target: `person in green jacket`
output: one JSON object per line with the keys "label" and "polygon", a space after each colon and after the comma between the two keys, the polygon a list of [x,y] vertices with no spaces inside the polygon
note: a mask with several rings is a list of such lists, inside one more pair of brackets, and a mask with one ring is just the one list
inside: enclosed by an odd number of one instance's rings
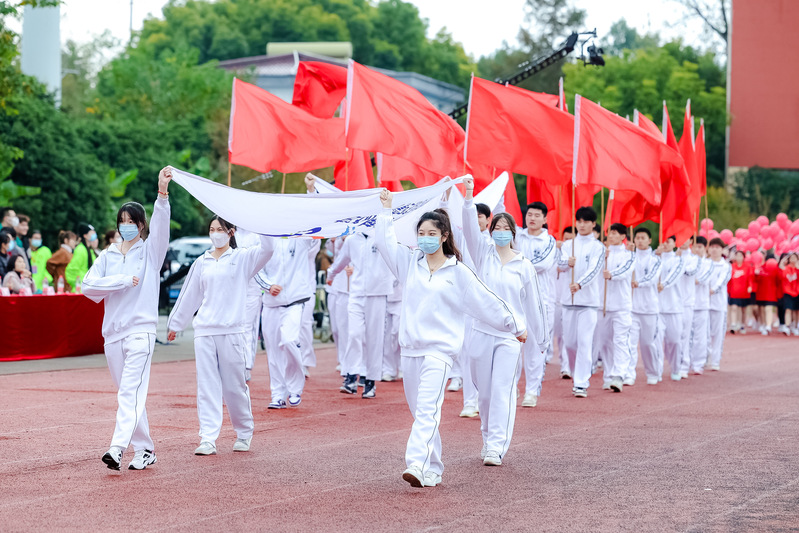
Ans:
{"label": "person in green jacket", "polygon": [[47,272],[46,265],[47,261],[52,255],[51,250],[42,244],[42,235],[40,230],[36,230],[31,234],[30,247],[30,260],[32,276],[37,292],[43,291],[43,280],[47,280],[48,284],[52,285],[53,277]]}
{"label": "person in green jacket", "polygon": [[96,254],[91,243],[98,239],[97,234],[93,226],[85,223],[82,223],[77,225],[77,233],[81,241],[74,250],[72,259],[66,268],[65,274],[67,282],[72,285],[74,293],[79,293],[83,279],[91,267],[96,258]]}

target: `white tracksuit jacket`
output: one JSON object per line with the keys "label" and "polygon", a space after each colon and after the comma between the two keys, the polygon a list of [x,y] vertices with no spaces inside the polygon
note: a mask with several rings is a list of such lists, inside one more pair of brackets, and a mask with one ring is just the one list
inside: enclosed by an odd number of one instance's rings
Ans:
{"label": "white tracksuit jacket", "polygon": [[713,311],[726,312],[728,307],[727,289],[727,285],[730,279],[732,271],[731,266],[724,258],[718,261],[711,261],[711,273],[708,282],[709,290],[713,292],[709,295],[709,309]]}
{"label": "white tracksuit jacket", "polygon": [[467,314],[501,331],[511,332],[516,337],[525,331],[522,319],[514,314],[508,305],[482,283],[475,273],[454,257],[450,257],[436,272],[431,273],[424,253],[401,245],[397,241],[390,209],[383,209],[376,222],[375,232],[378,250],[395,276],[403,285],[403,303],[400,322],[400,343],[402,357],[421,357],[428,356],[441,360],[451,366],[454,359],[461,351]]}
{"label": "white tracksuit jacket", "polygon": [[684,263],[684,269],[680,281],[681,289],[681,293],[684,308],[694,308],[696,291],[696,277],[700,264],[699,258],[695,255],[690,250],[683,250],[682,256]]}
{"label": "white tracksuit jacket", "polygon": [[638,285],[632,292],[633,308],[633,312],[639,314],[659,314],[658,284],[662,267],[662,262],[660,256],[650,249],[643,250],[635,249],[635,280]]}
{"label": "white tracksuit jacket", "polygon": [[395,278],[378,252],[375,237],[362,234],[355,234],[348,237],[335,257],[334,263],[328,268],[328,279],[333,279],[334,284],[340,273],[348,265],[353,265],[353,272],[350,278],[350,288],[349,292],[351,296],[389,296],[393,291]]}
{"label": "white tracksuit jacket", "polygon": [[611,312],[622,311],[631,312],[632,308],[632,300],[631,281],[634,263],[634,253],[626,249],[625,245],[609,245],[609,252],[607,260],[607,270],[611,273],[611,278],[608,282],[607,295],[605,308],[607,312]]}
{"label": "white tracksuit jacket", "polygon": [[[551,342],[544,304],[536,272],[531,262],[521,253],[517,253],[513,259],[503,265],[493,242],[488,243],[478,231],[477,211],[472,200],[466,200],[463,209],[464,235],[470,254],[474,260],[479,278],[485,282],[488,287],[508,304],[517,318],[525,322],[518,327],[528,332],[528,342],[535,342],[541,352],[545,351]],[[516,338],[508,330],[503,331],[477,320],[473,325],[474,329],[493,336],[505,338]]]}
{"label": "white tracksuit jacket", "polygon": [[685,261],[682,255],[677,256],[675,252],[666,252],[661,255],[662,265],[660,279],[660,283],[664,289],[659,294],[659,312],[662,314],[682,314],[684,307],[682,291],[682,279],[684,278],[685,266]]}
{"label": "white tracksuit jacket", "polygon": [[558,249],[554,237],[548,234],[547,230],[543,229],[539,235],[530,235],[526,229],[518,228],[516,240],[519,249],[525,257],[531,261],[538,275],[542,296],[547,304],[552,305],[555,300],[555,288],[554,277],[549,274],[556,263]]}
{"label": "white tracksuit jacket", "polygon": [[312,249],[320,245],[316,239],[280,238],[273,242],[274,252],[271,258],[256,275],[256,280],[267,292],[273,284],[281,285],[282,289],[278,296],[264,295],[263,304],[267,307],[277,307],[286,306],[304,300],[309,300],[310,294],[307,280],[315,278],[308,257]]}
{"label": "white tracksuit jacket", "polygon": [[[105,307],[102,331],[106,344],[116,342],[132,334],[139,333],[147,333],[155,336],[158,319],[158,297],[160,282],[160,271],[164,261],[169,244],[170,205],[167,199],[156,199],[149,227],[150,234],[146,240],[137,242],[124,256],[119,250],[117,244],[113,244],[99,255],[84,279],[82,289],[84,295],[96,302],[105,301]],[[133,276],[139,277],[139,284],[133,288]]]}
{"label": "white tracksuit jacket", "polygon": [[193,319],[195,337],[245,333],[250,326],[246,311],[247,289],[249,282],[263,267],[272,256],[274,248],[274,238],[261,236],[259,246],[246,248],[228,249],[216,260],[212,255],[212,250],[207,251],[194,262],[185,280],[179,296],[169,317],[167,326],[170,331],[183,331]]}
{"label": "white tracksuit jacket", "polygon": [[710,306],[710,287],[709,285],[712,272],[712,260],[705,258],[701,258],[699,261],[699,268],[696,276],[695,295],[695,302],[694,306],[695,310],[709,310]]}
{"label": "white tracksuit jacket", "polygon": [[[567,278],[566,289],[561,295],[560,303],[564,306],[587,307],[599,308],[602,304],[603,285],[600,281],[604,267],[605,247],[593,235],[579,236],[562,244],[558,266],[561,276],[565,274]],[[571,282],[571,272],[567,262],[572,255],[572,246],[576,251],[576,260],[574,270],[574,282],[580,285],[581,289],[574,294],[573,302],[568,286]]]}

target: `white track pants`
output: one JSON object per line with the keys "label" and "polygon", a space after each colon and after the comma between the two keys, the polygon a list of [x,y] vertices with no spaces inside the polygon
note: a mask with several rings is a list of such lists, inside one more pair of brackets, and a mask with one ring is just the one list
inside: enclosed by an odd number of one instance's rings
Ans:
{"label": "white track pants", "polygon": [[571,372],[569,363],[564,348],[563,321],[563,309],[562,305],[556,303],[554,306],[553,333],[553,349],[560,359],[561,372]]}
{"label": "white track pants", "polygon": [[487,450],[498,452],[502,458],[507,453],[512,437],[516,414],[517,386],[521,370],[521,343],[514,339],[498,337],[474,330],[472,337],[472,344],[476,349],[472,351],[473,355],[470,359],[471,370],[476,382],[479,400],[479,409],[483,442]]}
{"label": "white track pants", "polygon": [[403,386],[407,402],[414,419],[407,445],[405,458],[407,467],[417,465],[425,475],[429,471],[439,475],[443,474],[442,449],[440,430],[441,413],[450,366],[446,362],[430,356],[416,357],[402,356],[401,361],[403,376]]}
{"label": "white track pants", "polygon": [[294,305],[287,307],[263,307],[262,322],[263,334],[267,350],[272,398],[285,400],[289,394],[302,394],[305,382],[301,354],[299,344],[300,327],[303,308],[307,303]]}
{"label": "white track pants", "polygon": [[570,366],[573,370],[573,386],[580,388],[588,388],[592,368],[592,345],[597,319],[597,310],[593,307],[563,306],[563,319],[562,317],[565,350]]}
{"label": "white track pants", "polygon": [[249,390],[245,377],[246,360],[250,337],[248,333],[195,337],[195,357],[197,373],[197,405],[200,428],[199,435],[201,441],[215,442],[219,435],[223,420],[223,399],[238,438],[249,439],[253,436],[254,425]]}
{"label": "white track pants", "polygon": [[316,295],[315,294],[303,305],[300,334],[300,348],[303,366],[310,367],[316,367],[317,363],[316,355],[313,346],[314,337],[313,336],[313,315]]}
{"label": "white track pants", "polygon": [[397,377],[399,373],[400,362],[399,329],[399,324],[401,308],[401,302],[397,301],[395,302],[387,302],[386,307],[383,357],[382,364],[382,373]]}
{"label": "white track pants", "polygon": [[724,341],[727,329],[727,312],[726,309],[723,311],[710,310],[709,313],[709,365],[720,365],[722,354]]}
{"label": "white track pants", "polygon": [[258,332],[261,313],[262,299],[263,290],[253,278],[249,283],[247,289],[246,312],[247,322],[248,326],[247,337],[248,342],[246,354],[246,369],[251,370],[254,366],[255,357],[257,350]]}
{"label": "white track pants", "polygon": [[[523,361],[525,380],[525,394],[533,394],[540,397],[542,390],[542,383],[544,375],[546,362],[547,352],[541,352],[536,342],[527,342],[522,345]],[[550,342],[550,352],[552,344]]]}
{"label": "white track pants", "polygon": [[607,311],[603,317],[603,311],[599,311],[595,338],[597,339],[597,350],[601,356],[603,363],[603,383],[608,384],[616,377],[623,379],[627,374],[631,363],[632,355],[630,341],[630,333],[632,326],[632,315],[630,311]]}
{"label": "white track pants", "polygon": [[684,313],[665,313],[660,315],[661,321],[665,324],[662,332],[663,342],[664,360],[668,362],[671,374],[677,374],[681,371],[682,355],[683,327]]}
{"label": "white track pants", "polygon": [[379,381],[381,377],[384,346],[385,320],[387,296],[359,296],[349,295],[349,334],[346,360],[342,362],[342,370],[347,374],[357,374],[364,375],[366,379]]}
{"label": "white track pants", "polygon": [[625,378],[636,379],[636,369],[637,363],[636,346],[640,347],[641,357],[643,361],[646,375],[648,379],[660,379],[662,375],[663,363],[661,357],[663,352],[658,347],[658,332],[659,314],[641,314],[633,312],[630,342],[634,357],[629,365]]}
{"label": "white track pants", "polygon": [[702,372],[707,361],[708,349],[709,311],[706,309],[695,309],[694,316],[690,350],[690,367],[692,371]]}
{"label": "white track pants", "polygon": [[[456,359],[449,377],[462,377],[462,389],[463,403],[464,407],[478,408],[478,391],[472,370],[470,360],[476,348],[473,346],[472,339],[474,333],[473,324],[473,320],[469,317],[466,322],[466,327],[463,346],[461,351],[461,355]],[[459,375],[454,373],[456,366],[459,370]]]}
{"label": "white track pants", "polygon": [[694,311],[693,307],[685,307],[683,314],[683,325],[681,343],[681,359],[680,372],[688,372],[690,368],[691,350],[691,342],[694,317]]}
{"label": "white track pants", "polygon": [[104,350],[113,382],[117,389],[118,407],[116,417],[116,423],[111,445],[126,449],[131,444],[135,450],[153,450],[153,442],[149,434],[149,426],[145,406],[148,389],[152,356],[155,340],[155,335],[144,333],[130,335],[117,342],[105,344]]}
{"label": "white track pants", "polygon": [[[337,351],[337,359],[339,364],[342,364],[347,347],[347,340],[349,336],[348,327],[348,309],[349,293],[328,293],[328,306],[331,324],[331,329]],[[342,368],[341,374],[345,374]]]}

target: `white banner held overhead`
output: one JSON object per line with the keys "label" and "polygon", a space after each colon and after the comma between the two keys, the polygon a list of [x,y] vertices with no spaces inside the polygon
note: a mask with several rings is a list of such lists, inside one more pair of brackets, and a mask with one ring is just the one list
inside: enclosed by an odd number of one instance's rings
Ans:
{"label": "white banner held overhead", "polygon": [[[239,227],[259,234],[276,237],[334,237],[356,233],[372,233],[377,215],[383,210],[379,197],[381,189],[321,194],[279,194],[259,193],[235,189],[177,169],[173,169],[173,180],[184,188],[211,211]],[[394,194],[393,213],[395,221],[409,216],[418,219],[430,204],[437,203],[445,191],[462,180],[445,179],[436,184]],[[413,240],[414,245],[416,240],[414,231]]]}

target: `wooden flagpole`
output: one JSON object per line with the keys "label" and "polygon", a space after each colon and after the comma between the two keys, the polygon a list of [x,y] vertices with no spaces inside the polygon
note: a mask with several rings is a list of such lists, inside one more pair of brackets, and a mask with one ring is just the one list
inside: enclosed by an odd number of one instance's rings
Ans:
{"label": "wooden flagpole", "polygon": [[[572,219],[573,223],[572,228],[574,236],[572,243],[572,258],[576,260],[576,239],[577,235],[576,226],[576,186],[572,182]],[[571,268],[571,284],[575,283],[575,269],[573,265]],[[572,291],[571,298],[571,302],[573,306],[574,303],[574,294]]]}
{"label": "wooden flagpole", "polygon": [[[604,287],[603,310],[603,317],[607,316],[606,315],[606,305],[607,295],[608,281],[606,277],[604,280]],[[614,191],[610,189],[609,193],[606,213],[610,214],[610,203],[612,200],[614,195]],[[608,270],[608,265],[609,247],[606,247],[605,258],[605,270]],[[604,199],[601,207],[604,209]],[[604,219],[603,224],[604,226]]]}
{"label": "wooden flagpole", "polygon": [[229,160],[228,164],[227,181],[227,186],[230,187],[231,187],[231,164]]}

